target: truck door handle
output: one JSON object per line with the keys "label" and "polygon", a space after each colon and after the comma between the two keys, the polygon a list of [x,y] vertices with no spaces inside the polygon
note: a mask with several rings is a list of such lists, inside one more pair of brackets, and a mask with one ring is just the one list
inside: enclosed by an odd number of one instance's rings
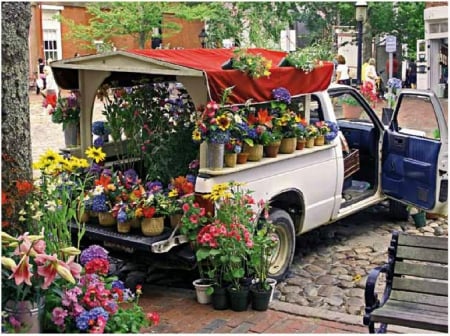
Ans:
{"label": "truck door handle", "polygon": [[404,141],[403,140],[402,138],[395,138],[394,140],[396,144],[402,145]]}

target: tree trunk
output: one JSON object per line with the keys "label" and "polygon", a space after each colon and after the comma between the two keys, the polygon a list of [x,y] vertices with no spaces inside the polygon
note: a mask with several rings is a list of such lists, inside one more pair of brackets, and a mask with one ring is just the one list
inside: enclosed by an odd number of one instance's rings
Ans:
{"label": "tree trunk", "polygon": [[[2,2],[1,6],[2,16],[2,203],[4,192],[8,192],[10,187],[14,185],[15,181],[32,180],[32,165],[28,87],[29,67],[29,47],[28,43],[31,14],[31,4],[27,2]],[[20,204],[14,205],[14,212],[5,219],[4,214],[4,208],[2,204],[2,227],[17,224],[18,209],[20,209]]]}

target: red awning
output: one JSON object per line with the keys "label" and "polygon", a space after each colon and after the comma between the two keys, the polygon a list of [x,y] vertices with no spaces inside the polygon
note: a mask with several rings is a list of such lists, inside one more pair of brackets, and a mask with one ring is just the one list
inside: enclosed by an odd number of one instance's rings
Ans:
{"label": "red awning", "polygon": [[333,63],[324,61],[322,66],[309,73],[290,67],[279,67],[278,65],[285,56],[286,52],[254,48],[247,51],[251,53],[259,54],[272,61],[271,76],[257,79],[252,78],[238,70],[222,70],[222,65],[228,61],[233,55],[233,49],[140,49],[128,50],[128,52],[162,61],[203,71],[207,80],[211,100],[220,101],[224,89],[234,86],[230,101],[239,104],[251,99],[257,103],[272,100],[272,90],[279,87],[284,87],[293,95],[309,93],[326,90],[330,84],[333,71]]}

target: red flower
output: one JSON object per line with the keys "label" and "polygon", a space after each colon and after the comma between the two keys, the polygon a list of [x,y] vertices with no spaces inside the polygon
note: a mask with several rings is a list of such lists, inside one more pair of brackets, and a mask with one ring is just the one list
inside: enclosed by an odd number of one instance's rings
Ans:
{"label": "red flower", "polygon": [[144,208],[142,211],[143,214],[145,218],[152,218],[156,212],[156,209],[154,207],[150,207],[148,208]]}
{"label": "red flower", "polygon": [[93,274],[93,273],[101,275],[107,275],[108,273],[109,267],[109,263],[107,260],[99,258],[95,258],[90,261],[85,265],[85,269],[87,274]]}
{"label": "red flower", "polygon": [[16,187],[18,191],[19,196],[25,196],[33,190],[33,185],[31,182],[27,181],[16,181]]}

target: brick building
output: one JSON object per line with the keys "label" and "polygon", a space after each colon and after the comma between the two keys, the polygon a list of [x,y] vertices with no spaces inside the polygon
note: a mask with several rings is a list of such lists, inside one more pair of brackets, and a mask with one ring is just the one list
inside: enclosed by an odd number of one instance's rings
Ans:
{"label": "brick building", "polygon": [[[74,57],[75,53],[84,54],[93,52],[82,48],[82,42],[71,40],[67,37],[68,33],[68,26],[54,18],[55,15],[60,15],[65,18],[69,18],[79,25],[87,25],[90,17],[85,8],[87,2],[64,2],[32,2],[32,17],[30,25],[29,45],[30,45],[29,55],[30,63],[30,78],[33,79],[38,70],[38,57],[45,60],[52,59],[62,59]],[[181,31],[164,38],[163,45],[172,48],[200,48],[201,46],[198,36],[204,25],[201,21],[195,21],[189,22],[175,17],[173,14],[168,13],[163,15],[163,20],[175,22],[181,25]],[[117,49],[127,49],[138,48],[138,42],[131,36],[122,36],[111,39]],[[151,48],[151,42],[148,42],[147,48]],[[103,41],[96,41],[100,43]]]}

